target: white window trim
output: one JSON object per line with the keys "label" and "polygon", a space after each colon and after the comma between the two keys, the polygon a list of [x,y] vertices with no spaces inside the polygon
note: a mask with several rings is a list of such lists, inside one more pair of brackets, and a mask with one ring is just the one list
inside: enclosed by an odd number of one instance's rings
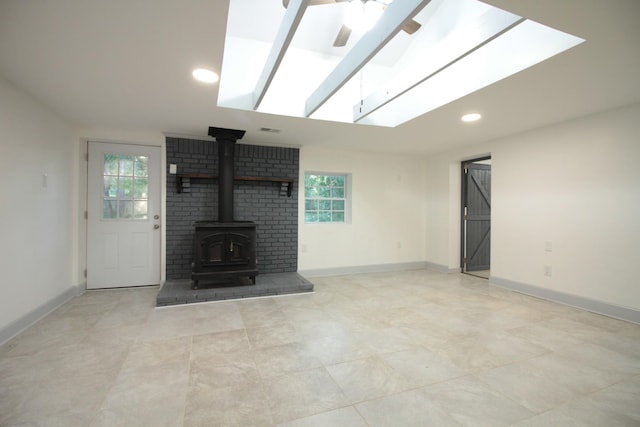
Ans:
{"label": "white window trim", "polygon": [[[352,220],[352,174],[345,172],[337,172],[314,170],[308,170],[303,172],[302,183],[303,209],[302,221],[306,225],[338,225],[351,224]],[[345,177],[345,199],[344,222],[306,222],[305,217],[306,209],[305,202],[306,200],[304,188],[307,175],[317,175],[334,176],[339,175]]]}

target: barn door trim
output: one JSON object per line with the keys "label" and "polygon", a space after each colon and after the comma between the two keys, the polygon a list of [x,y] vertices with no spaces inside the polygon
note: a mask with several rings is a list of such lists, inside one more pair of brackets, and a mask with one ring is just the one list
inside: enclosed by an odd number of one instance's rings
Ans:
{"label": "barn door trim", "polygon": [[[467,160],[461,162],[461,185],[462,189],[461,194],[461,213],[460,256],[460,267],[462,272],[467,272],[467,262],[478,254],[466,254],[466,245],[467,247],[466,234],[467,206],[468,196],[467,173],[470,165],[472,164],[491,159],[491,155]],[[471,178],[476,185],[481,195],[490,206],[490,196],[472,174]],[[483,242],[490,237],[488,231],[482,238]],[[490,220],[490,214],[487,219],[478,217],[475,219],[485,219]],[[482,244],[478,246],[478,248],[482,247]]]}

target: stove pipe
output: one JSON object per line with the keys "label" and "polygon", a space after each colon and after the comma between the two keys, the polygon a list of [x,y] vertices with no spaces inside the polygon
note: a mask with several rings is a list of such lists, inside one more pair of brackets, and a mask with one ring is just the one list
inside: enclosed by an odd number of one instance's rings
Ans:
{"label": "stove pipe", "polygon": [[234,163],[235,143],[244,136],[245,130],[239,130],[211,127],[209,127],[209,135],[215,137],[218,144],[218,155],[219,159],[218,174],[218,221],[224,223],[229,223],[234,221],[233,208],[234,201],[233,196],[234,172]]}

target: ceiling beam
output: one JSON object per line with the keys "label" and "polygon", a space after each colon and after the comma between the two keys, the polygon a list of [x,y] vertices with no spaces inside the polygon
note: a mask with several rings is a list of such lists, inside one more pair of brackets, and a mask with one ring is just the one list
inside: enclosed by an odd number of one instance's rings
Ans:
{"label": "ceiling beam", "polygon": [[306,101],[305,106],[305,116],[308,117],[318,109],[376,55],[402,28],[405,22],[413,17],[432,0],[403,0],[393,2],[387,7],[379,20],[372,29],[365,33],[362,37]]}
{"label": "ceiling beam", "polygon": [[[446,52],[446,56],[439,56],[432,52],[432,56],[447,59],[441,64],[434,63],[432,58],[431,63],[427,62],[432,67],[419,67],[411,68],[395,77],[387,86],[373,93],[353,106],[353,122],[357,123],[366,117],[412,89],[485,46],[495,39],[509,31],[526,20],[514,14],[507,14],[503,11],[498,9],[491,9],[482,16],[474,28],[474,38],[470,38],[464,33],[455,33],[447,39],[443,40],[440,44],[441,51]],[[468,43],[463,44],[458,40],[462,35],[468,39]],[[460,51],[462,45],[466,47]]]}
{"label": "ceiling beam", "polygon": [[301,20],[310,0],[290,0],[288,4],[282,21],[261,75],[253,92],[253,109],[257,110],[265,95],[277,71]]}

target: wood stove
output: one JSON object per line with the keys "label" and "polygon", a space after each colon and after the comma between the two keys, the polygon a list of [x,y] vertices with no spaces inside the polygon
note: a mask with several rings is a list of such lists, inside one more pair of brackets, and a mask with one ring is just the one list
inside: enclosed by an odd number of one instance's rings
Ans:
{"label": "wood stove", "polygon": [[209,280],[230,279],[238,277],[249,277],[253,285],[257,274],[255,249],[256,245],[256,224],[251,222],[239,222],[225,223],[206,221],[200,221],[195,224],[194,246],[193,248],[194,258],[192,272],[192,287],[196,289],[200,280]]}
{"label": "wood stove", "polygon": [[256,223],[233,220],[233,191],[235,142],[244,136],[245,131],[229,129],[209,127],[209,135],[215,137],[218,145],[219,163],[218,190],[218,221],[200,221],[195,224],[193,251],[194,258],[192,264],[192,288],[197,289],[200,281],[208,280],[217,283],[243,277],[248,277],[254,285],[258,274],[256,258]]}

